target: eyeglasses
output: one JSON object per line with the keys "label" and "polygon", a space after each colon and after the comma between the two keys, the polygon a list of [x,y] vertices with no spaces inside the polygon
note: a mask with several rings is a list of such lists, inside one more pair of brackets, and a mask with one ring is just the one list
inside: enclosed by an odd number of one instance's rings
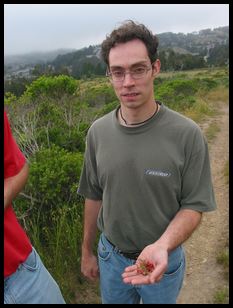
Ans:
{"label": "eyeglasses", "polygon": [[129,73],[132,78],[136,80],[139,79],[144,78],[149,70],[153,69],[152,68],[153,63],[152,62],[151,67],[140,66],[133,68],[129,69],[129,71],[127,72],[126,70],[120,69],[116,69],[112,71],[106,71],[106,76],[110,78],[115,82],[121,82],[125,79],[125,75],[128,73]]}

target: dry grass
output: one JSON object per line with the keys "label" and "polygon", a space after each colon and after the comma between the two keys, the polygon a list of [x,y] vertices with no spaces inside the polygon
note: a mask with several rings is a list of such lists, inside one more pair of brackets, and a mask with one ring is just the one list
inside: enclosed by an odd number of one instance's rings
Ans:
{"label": "dry grass", "polygon": [[205,135],[209,143],[212,142],[215,137],[220,130],[220,129],[217,123],[216,122],[212,122],[212,124],[211,122],[205,132]]}
{"label": "dry grass", "polygon": [[72,303],[73,304],[101,304],[101,298],[99,292],[99,282],[90,282],[86,281],[78,286],[77,285],[77,290],[75,293],[75,297]]}
{"label": "dry grass", "polygon": [[229,160],[228,160],[225,165],[224,168],[224,176],[226,180],[226,184],[229,184]]}

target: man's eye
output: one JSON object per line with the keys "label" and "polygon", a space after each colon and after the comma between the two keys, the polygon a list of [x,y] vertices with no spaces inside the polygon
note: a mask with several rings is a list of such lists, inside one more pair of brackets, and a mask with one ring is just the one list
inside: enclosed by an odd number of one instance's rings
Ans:
{"label": "man's eye", "polygon": [[144,72],[145,70],[145,68],[143,67],[137,67],[139,68],[135,68],[133,71],[134,73],[139,74]]}
{"label": "man's eye", "polygon": [[117,77],[120,76],[122,76],[124,73],[121,71],[116,71],[112,72],[113,75]]}

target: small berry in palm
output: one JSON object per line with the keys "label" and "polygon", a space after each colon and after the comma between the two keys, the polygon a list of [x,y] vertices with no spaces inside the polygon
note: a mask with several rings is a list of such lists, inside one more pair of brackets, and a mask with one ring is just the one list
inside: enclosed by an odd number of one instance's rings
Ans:
{"label": "small berry in palm", "polygon": [[139,262],[138,264],[137,262],[137,273],[144,275],[148,275],[150,273],[154,270],[154,264],[152,262],[145,260],[140,259]]}

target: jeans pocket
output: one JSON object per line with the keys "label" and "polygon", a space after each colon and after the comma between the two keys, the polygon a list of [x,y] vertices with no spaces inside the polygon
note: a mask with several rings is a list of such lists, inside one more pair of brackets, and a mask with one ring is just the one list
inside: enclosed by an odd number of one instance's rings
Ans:
{"label": "jeans pocket", "polygon": [[164,272],[164,276],[172,276],[178,273],[179,273],[179,272],[185,265],[185,259],[183,255],[181,258],[179,258],[176,260],[173,259],[172,262],[171,261],[169,265],[168,263],[168,267],[165,273]]}
{"label": "jeans pocket", "polygon": [[185,267],[185,256],[182,248],[177,248],[169,258],[168,268],[164,274],[164,276],[171,276],[176,274],[180,272],[179,271]]}
{"label": "jeans pocket", "polygon": [[177,265],[177,266],[172,268],[168,268],[168,269],[164,274],[164,276],[170,276],[174,275],[179,272],[179,271],[183,266],[184,262],[182,259]]}
{"label": "jeans pocket", "polygon": [[35,250],[34,248],[33,248],[31,253],[30,253],[28,257],[28,258],[20,265],[24,268],[30,271],[36,271],[38,269],[39,265],[39,256]]}
{"label": "jeans pocket", "polygon": [[104,244],[102,236],[101,235],[99,240],[98,247],[98,256],[100,259],[105,261],[109,259],[111,255],[111,250]]}

